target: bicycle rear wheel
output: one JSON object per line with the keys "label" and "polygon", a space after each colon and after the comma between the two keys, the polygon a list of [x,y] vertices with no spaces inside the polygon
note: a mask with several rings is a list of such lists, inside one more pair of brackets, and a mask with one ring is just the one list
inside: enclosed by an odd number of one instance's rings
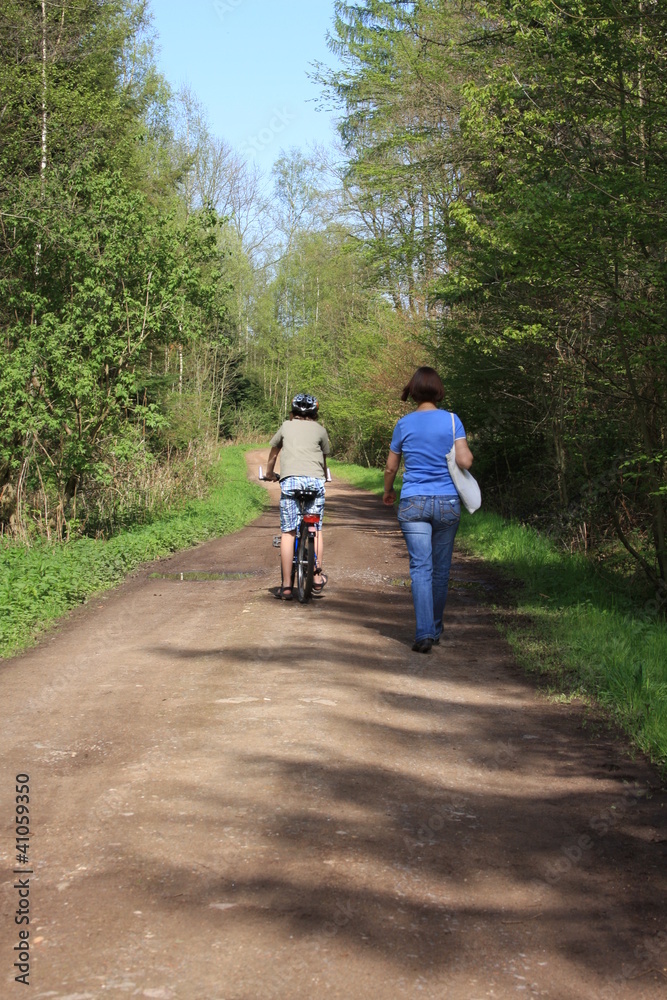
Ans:
{"label": "bicycle rear wheel", "polygon": [[305,603],[310,599],[312,592],[315,562],[315,542],[312,534],[306,530],[305,525],[302,525],[297,551],[296,574],[296,586],[299,603]]}

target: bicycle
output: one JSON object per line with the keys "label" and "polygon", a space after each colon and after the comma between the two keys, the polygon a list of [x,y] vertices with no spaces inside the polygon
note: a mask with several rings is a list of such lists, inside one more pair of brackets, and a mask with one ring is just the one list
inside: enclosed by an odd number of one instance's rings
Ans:
{"label": "bicycle", "polygon": [[[291,498],[295,500],[299,509],[300,521],[297,526],[290,583],[293,594],[295,589],[300,603],[306,603],[311,599],[316,564],[315,545],[318,525],[320,519],[319,515],[306,513],[305,509],[317,497],[317,492],[313,490],[299,490],[292,493]],[[259,480],[267,482],[279,482],[278,477],[274,475],[273,479],[266,478],[259,467]]]}

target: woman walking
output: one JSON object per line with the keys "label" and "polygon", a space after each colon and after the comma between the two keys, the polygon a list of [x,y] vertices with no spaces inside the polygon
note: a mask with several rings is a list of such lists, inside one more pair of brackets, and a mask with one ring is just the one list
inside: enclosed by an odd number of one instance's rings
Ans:
{"label": "woman walking", "polygon": [[417,405],[416,410],[398,421],[394,430],[385,469],[383,504],[390,506],[395,503],[394,482],[402,455],[405,464],[398,518],[408,550],[416,628],[413,652],[427,653],[440,641],[454,541],[460,519],[460,499],[449,472],[446,457],[454,443],[456,463],[461,469],[469,469],[473,461],[461,420],[454,413],[454,430],[451,412],[437,408],[444,396],[444,387],[436,371],[429,367],[420,367],[400,396],[404,402],[410,397]]}

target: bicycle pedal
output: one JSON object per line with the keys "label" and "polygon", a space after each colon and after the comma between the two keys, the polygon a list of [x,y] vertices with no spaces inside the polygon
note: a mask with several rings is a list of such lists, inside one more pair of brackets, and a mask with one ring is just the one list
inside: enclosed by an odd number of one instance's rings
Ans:
{"label": "bicycle pedal", "polygon": [[273,537],[273,539],[272,544],[274,548],[280,548],[281,544],[281,535],[277,535]]}

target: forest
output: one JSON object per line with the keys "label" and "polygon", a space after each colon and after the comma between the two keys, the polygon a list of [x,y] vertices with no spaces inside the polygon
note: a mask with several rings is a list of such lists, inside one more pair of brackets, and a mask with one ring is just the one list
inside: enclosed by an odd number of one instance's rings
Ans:
{"label": "forest", "polygon": [[382,465],[395,421],[404,411],[399,392],[418,364],[433,364],[444,378],[447,405],[462,416],[487,509],[541,530],[560,548],[614,566],[655,597],[657,611],[667,606],[667,299],[667,4],[662,0],[488,0],[366,0],[334,3],[329,43],[338,67],[313,66],[323,99],[338,110],[338,149],[283,150],[269,179],[211,129],[195,93],[172,90],[156,69],[149,5],[138,0],[5,1],[0,12],[0,523],[3,545],[60,544],[82,536],[107,538],[209,489],[209,472],[220,442],[265,442],[297,391],[314,392],[338,458],[370,466]]}

